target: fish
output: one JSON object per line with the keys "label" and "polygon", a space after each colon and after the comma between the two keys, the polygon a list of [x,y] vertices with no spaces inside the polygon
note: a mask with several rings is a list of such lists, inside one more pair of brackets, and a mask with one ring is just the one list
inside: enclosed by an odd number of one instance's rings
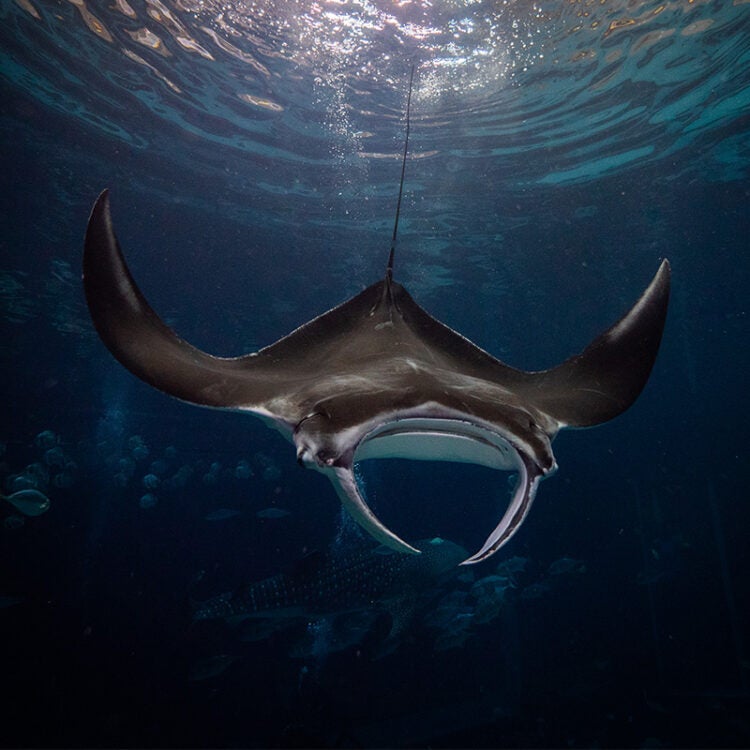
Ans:
{"label": "fish", "polygon": [[158,316],[136,284],[127,265],[114,230],[108,188],[99,195],[90,214],[84,240],[83,287],[92,322],[104,344],[126,369],[157,389],[191,404],[250,413],[276,428],[295,445],[297,462],[327,475],[346,510],[375,540],[400,552],[416,554],[420,551],[384,525],[369,506],[354,471],[357,460],[391,457],[473,463],[517,474],[515,487],[507,509],[480,549],[460,564],[469,565],[488,559],[513,537],[529,513],[540,482],[558,469],[551,443],[561,429],[593,427],[619,416],[634,403],[649,378],[662,338],[669,299],[671,268],[664,258],[651,282],[628,312],[578,354],[548,370],[528,372],[508,366],[423,310],[392,274],[409,135],[409,98],[407,105],[407,133],[395,225],[385,275],[359,293],[258,351],[234,358],[217,358],[185,342]]}
{"label": "fish", "polygon": [[383,525],[367,504],[354,473],[354,462],[368,458],[390,457],[467,462],[518,473],[517,485],[505,514],[479,551],[462,562],[467,565],[487,559],[511,539],[527,516],[540,481],[558,469],[550,444],[562,427],[592,427],[616,417],[630,407],[644,387],[653,366],[664,330],[670,285],[670,263],[665,259],[649,285],[630,311],[577,355],[550,370],[531,372],[512,369],[429,315],[387,271],[385,278],[261,351],[236,358],[216,358],[185,343],[159,318],[138,289],[126,265],[113,229],[108,191],[102,192],[93,209],[86,234],[84,258],[84,287],[93,322],[103,342],[127,369],[154,387],[189,403],[252,413],[274,426],[295,444],[298,462],[328,475],[348,513],[376,540],[402,552],[419,552]]}
{"label": "fish", "polygon": [[283,632],[280,643],[288,645],[290,658],[321,661],[330,655],[356,646],[371,659],[383,658],[413,638],[428,638],[436,651],[461,647],[479,628],[498,619],[506,609],[520,600],[539,599],[553,589],[550,581],[538,580],[520,589],[510,576],[491,573],[477,579],[478,568],[458,569],[455,564],[467,554],[464,548],[440,537],[416,542],[423,554],[418,556],[402,555],[386,547],[355,547],[323,554],[312,553],[280,573],[199,602],[191,598],[194,627],[204,627],[203,623],[223,621],[235,631],[227,630],[206,629],[206,635],[219,632],[222,649],[231,643],[235,653],[243,654],[243,643],[263,641]]}
{"label": "fish", "polygon": [[467,553],[463,547],[447,540],[436,538],[416,542],[422,554],[416,556],[399,554],[384,546],[323,554],[315,553],[307,556],[286,571],[194,604],[194,621],[222,619],[234,625],[248,619],[278,619],[286,621],[335,616],[358,612],[387,611],[399,615],[415,606],[421,597],[430,595],[438,585],[457,572],[457,565]]}
{"label": "fish", "polygon": [[[355,646],[366,649],[369,658],[380,659],[395,651],[410,633],[417,631],[448,586],[461,583],[457,564],[468,553],[463,547],[439,538],[416,542],[424,553],[418,556],[402,555],[386,547],[359,546],[345,550],[335,549],[327,554],[311,553],[284,572],[225,593],[202,602],[193,602],[196,625],[202,621],[222,620],[237,630],[239,643],[265,640],[274,634],[283,633],[291,658],[313,660],[320,665],[330,655]],[[442,628],[435,626],[438,638]]]}
{"label": "fish", "polygon": [[11,504],[24,515],[33,517],[38,516],[48,511],[51,505],[49,498],[41,492],[35,489],[27,488],[14,492],[9,495],[0,494],[0,499],[4,500]]}

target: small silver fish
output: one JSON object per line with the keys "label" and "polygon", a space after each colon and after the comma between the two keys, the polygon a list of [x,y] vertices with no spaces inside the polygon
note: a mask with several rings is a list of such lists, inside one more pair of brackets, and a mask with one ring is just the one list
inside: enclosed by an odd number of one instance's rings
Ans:
{"label": "small silver fish", "polygon": [[14,506],[18,511],[27,516],[38,516],[46,512],[50,507],[50,501],[46,495],[35,489],[25,489],[14,492],[8,496],[0,495],[0,498],[5,500]]}

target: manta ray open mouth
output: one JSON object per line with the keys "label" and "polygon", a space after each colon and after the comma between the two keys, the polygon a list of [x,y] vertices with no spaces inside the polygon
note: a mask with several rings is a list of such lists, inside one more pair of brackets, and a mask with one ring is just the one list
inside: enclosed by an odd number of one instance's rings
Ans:
{"label": "manta ray open mouth", "polygon": [[465,560],[461,564],[471,564],[484,560],[510,539],[527,515],[533,501],[539,480],[554,471],[556,466],[545,472],[541,471],[530,457],[503,436],[479,424],[459,419],[409,417],[384,423],[365,434],[354,451],[351,463],[338,467],[333,467],[329,475],[343,503],[354,518],[374,537],[393,547],[397,545],[404,552],[419,553],[381,523],[368,506],[360,483],[356,478],[353,465],[362,460],[382,458],[404,458],[417,460],[461,462],[484,466],[491,469],[516,472],[518,477],[510,503],[500,522],[477,553]]}

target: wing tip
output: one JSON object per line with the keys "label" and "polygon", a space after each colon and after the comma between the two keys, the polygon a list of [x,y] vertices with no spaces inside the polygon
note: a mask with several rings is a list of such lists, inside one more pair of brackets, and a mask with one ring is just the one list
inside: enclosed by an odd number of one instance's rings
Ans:
{"label": "wing tip", "polygon": [[581,353],[570,358],[557,367],[538,374],[539,387],[545,390],[544,396],[539,399],[540,408],[562,426],[589,427],[604,423],[624,412],[635,402],[647,383],[658,354],[666,321],[671,285],[671,263],[664,257],[651,281],[630,309],[613,325],[592,341]]}
{"label": "wing tip", "polygon": [[110,188],[105,187],[98,195],[93,205],[90,215],[89,222],[89,226],[95,221],[99,220],[102,218],[106,221],[110,220]]}

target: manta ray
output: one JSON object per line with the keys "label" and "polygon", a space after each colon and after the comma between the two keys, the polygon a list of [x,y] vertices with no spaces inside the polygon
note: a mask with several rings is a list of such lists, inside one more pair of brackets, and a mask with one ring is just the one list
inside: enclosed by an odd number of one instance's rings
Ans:
{"label": "manta ray", "polygon": [[298,463],[328,475],[348,513],[376,540],[397,551],[416,554],[420,552],[383,525],[369,507],[354,473],[355,461],[387,457],[466,462],[517,473],[517,482],[506,512],[480,549],[461,564],[477,563],[491,556],[515,534],[530,510],[539,482],[558,468],[550,443],[561,429],[591,427],[610,420],[629,408],[643,389],[655,362],[666,318],[670,285],[670,264],[664,259],[650,284],[627,313],[577,355],[548,370],[529,372],[510,367],[427,313],[393,277],[393,265],[409,133],[409,107],[407,103],[407,134],[393,237],[385,277],[260,351],[233,358],[213,357],[182,340],[153,310],[131,276],[114,232],[108,189],[94,203],[85,235],[82,279],[90,314],[101,339],[116,359],[136,376],[165,393],[192,404],[248,412],[274,426],[295,444]]}

